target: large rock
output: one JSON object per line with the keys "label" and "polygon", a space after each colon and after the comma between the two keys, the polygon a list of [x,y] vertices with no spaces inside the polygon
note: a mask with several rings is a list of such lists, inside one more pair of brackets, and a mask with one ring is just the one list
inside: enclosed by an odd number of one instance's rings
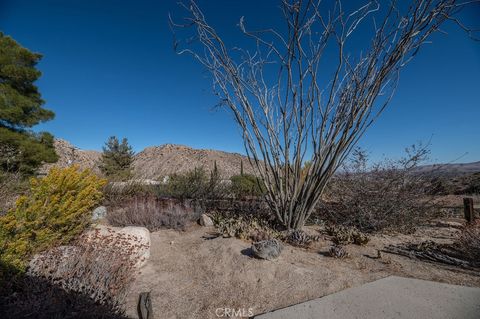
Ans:
{"label": "large rock", "polygon": [[199,224],[202,226],[206,227],[213,226],[214,224],[212,220],[208,215],[204,214],[202,214],[199,220]]}
{"label": "large rock", "polygon": [[274,239],[269,239],[271,240],[265,240],[254,243],[251,248],[255,257],[268,260],[272,260],[279,257],[280,254],[283,248],[282,245],[278,240]]}
{"label": "large rock", "polygon": [[97,220],[105,218],[107,213],[107,208],[104,206],[98,206],[100,207],[95,208],[92,213],[92,219],[93,221],[97,221]]}
{"label": "large rock", "polygon": [[139,268],[143,266],[148,260],[150,256],[150,248],[151,244],[150,237],[150,233],[148,229],[144,227],[129,226],[122,228],[101,225],[97,225],[97,226],[85,234],[92,240],[98,240],[99,238],[106,237],[113,241],[121,242],[123,247],[121,251],[127,251],[130,255],[131,259],[135,262],[135,266]]}

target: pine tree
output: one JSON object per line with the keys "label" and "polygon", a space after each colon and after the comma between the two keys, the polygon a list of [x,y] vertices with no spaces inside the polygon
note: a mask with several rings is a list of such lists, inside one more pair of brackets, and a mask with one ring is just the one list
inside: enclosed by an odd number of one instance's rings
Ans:
{"label": "pine tree", "polygon": [[105,175],[113,180],[126,180],[131,177],[131,173],[133,158],[134,153],[126,138],[122,139],[121,144],[116,136],[111,136],[107,141],[104,146],[100,165],[100,169]]}
{"label": "pine tree", "polygon": [[42,74],[35,66],[41,58],[41,54],[33,53],[23,47],[14,40],[0,32],[0,171],[14,171],[28,174],[32,174],[44,162],[54,163],[58,158],[55,152],[52,135],[46,132],[34,133],[29,130],[31,127],[54,118],[54,113],[42,107],[44,103],[38,90],[34,83]]}

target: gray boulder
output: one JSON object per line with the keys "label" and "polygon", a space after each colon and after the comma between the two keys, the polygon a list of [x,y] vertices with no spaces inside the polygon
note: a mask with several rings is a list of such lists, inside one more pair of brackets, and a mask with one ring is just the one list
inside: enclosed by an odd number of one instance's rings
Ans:
{"label": "gray boulder", "polygon": [[271,239],[269,240],[265,240],[254,243],[251,248],[255,257],[268,260],[272,260],[279,257],[280,254],[283,248],[282,244],[279,241],[275,239]]}
{"label": "gray boulder", "polygon": [[202,214],[199,220],[199,224],[205,227],[213,226],[214,225],[213,221],[208,215],[204,214]]}
{"label": "gray boulder", "polygon": [[97,220],[105,218],[107,213],[107,208],[104,206],[100,206],[96,208],[95,208],[92,213],[92,220]]}

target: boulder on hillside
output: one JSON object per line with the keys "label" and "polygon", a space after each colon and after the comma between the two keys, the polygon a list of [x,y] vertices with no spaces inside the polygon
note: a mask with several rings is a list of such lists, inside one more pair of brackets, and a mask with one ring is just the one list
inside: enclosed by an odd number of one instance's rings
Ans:
{"label": "boulder on hillside", "polygon": [[202,226],[207,227],[213,226],[214,224],[212,219],[206,214],[202,214],[199,220],[199,224]]}

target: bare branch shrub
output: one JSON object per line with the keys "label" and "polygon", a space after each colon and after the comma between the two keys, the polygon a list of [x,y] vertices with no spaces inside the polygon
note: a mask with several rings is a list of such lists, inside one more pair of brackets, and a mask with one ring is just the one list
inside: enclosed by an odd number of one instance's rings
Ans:
{"label": "bare branch shrub", "polygon": [[67,291],[60,286],[53,284],[49,281],[36,276],[22,275],[11,278],[2,284],[2,289],[0,289],[0,318],[5,319],[32,318],[41,319],[65,319],[82,318],[115,319],[126,319],[127,317],[111,307],[96,302],[87,296],[73,291]]}
{"label": "bare branch shrub", "polygon": [[116,203],[107,211],[107,220],[114,226],[142,226],[147,228],[151,231],[155,231],[162,228],[168,228],[184,230],[187,225],[197,220],[202,212],[196,209],[186,202],[170,199],[161,199],[154,196],[136,196]]}
{"label": "bare branch shrub", "polygon": [[358,149],[353,152],[351,159],[343,166],[343,170],[335,175],[327,189],[325,196],[330,199],[321,203],[318,216],[332,223],[355,227],[364,232],[384,231],[391,230],[401,232],[412,232],[420,222],[432,217],[437,210],[431,198],[426,195],[429,186],[428,177],[423,174],[417,174],[416,169],[427,157],[429,152],[426,146],[419,145],[408,149],[405,157],[395,161],[386,159],[369,166],[366,152]]}
{"label": "bare branch shrub", "polygon": [[31,261],[28,275],[42,278],[53,284],[61,287],[67,291],[72,291],[87,296],[96,302],[105,305],[119,313],[123,313],[123,306],[128,289],[135,278],[136,255],[132,253],[136,248],[131,240],[133,235],[118,233],[113,233],[106,236],[102,234],[98,230],[90,234],[81,236],[74,246],[60,246],[38,255]]}
{"label": "bare branch shrub", "polygon": [[[285,23],[283,27],[249,31],[243,16],[238,23],[242,35],[251,40],[251,46],[243,48],[229,48],[217,31],[208,22],[195,0],[183,5],[188,15],[182,24],[171,22],[173,28],[182,38],[187,39],[186,44],[176,41],[175,46],[179,54],[191,54],[212,76],[214,90],[222,105],[231,111],[242,132],[245,148],[256,173],[265,182],[266,200],[279,221],[287,228],[301,228],[320,201],[327,183],[362,136],[388,105],[397,85],[400,70],[412,60],[420,49],[445,22],[452,21],[470,34],[473,34],[456,17],[457,13],[466,6],[478,4],[477,1],[433,0],[412,0],[407,3],[395,1],[383,2],[372,0],[350,10],[339,1],[326,2],[309,0],[290,1],[282,0],[280,17]],[[352,43],[364,43],[362,47],[351,53]],[[302,168],[306,160],[312,161],[306,175]]]}
{"label": "bare branch shrub", "polygon": [[480,261],[480,221],[476,221],[475,223],[466,226],[459,235],[454,245],[461,251],[463,256],[468,260],[473,261]]}

